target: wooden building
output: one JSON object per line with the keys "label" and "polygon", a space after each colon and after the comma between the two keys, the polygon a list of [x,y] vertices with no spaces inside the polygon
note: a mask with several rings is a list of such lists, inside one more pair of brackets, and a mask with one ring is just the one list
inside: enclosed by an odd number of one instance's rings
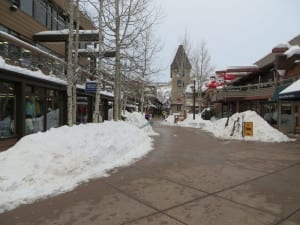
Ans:
{"label": "wooden building", "polygon": [[254,110],[264,118],[272,125],[282,131],[291,133],[300,132],[300,116],[298,115],[300,111],[300,103],[298,99],[291,100],[287,99],[279,100],[279,93],[285,88],[295,81],[300,78],[300,64],[296,62],[300,58],[300,54],[294,53],[289,53],[294,47],[298,48],[300,44],[300,35],[291,40],[286,44],[281,44],[273,48],[271,52],[250,66],[242,67],[230,67],[223,71],[216,71],[220,72],[237,76],[237,79],[231,83],[226,85],[221,89],[208,89],[207,94],[211,105],[213,105],[216,111],[218,116],[222,117],[227,116],[236,112],[242,112],[248,110]]}
{"label": "wooden building", "polygon": [[[0,5],[1,10],[0,25],[0,143],[0,150],[6,148],[24,135],[40,131],[45,131],[53,127],[57,127],[67,123],[67,106],[66,83],[65,70],[66,64],[65,60],[66,42],[61,35],[55,35],[51,38],[42,40],[38,33],[46,31],[61,31],[67,28],[68,20],[68,14],[66,11],[67,1],[63,0],[1,0]],[[91,121],[95,94],[86,92],[84,84],[85,78],[83,78],[77,87],[77,122],[82,123]],[[107,119],[108,102],[113,100],[112,94],[103,94],[101,106],[103,114],[102,117]],[[80,29],[89,30],[94,30],[95,28],[91,22],[80,13]],[[83,48],[92,41],[96,41],[98,39],[83,39],[80,44]],[[83,67],[85,61],[82,58]]]}

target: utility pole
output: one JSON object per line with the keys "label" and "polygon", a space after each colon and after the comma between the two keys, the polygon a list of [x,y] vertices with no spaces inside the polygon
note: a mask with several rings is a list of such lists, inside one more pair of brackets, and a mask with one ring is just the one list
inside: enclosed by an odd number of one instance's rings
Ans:
{"label": "utility pole", "polygon": [[195,104],[195,96],[196,98],[195,94],[196,86],[195,87],[196,83],[196,80],[194,80],[193,83],[194,86],[193,91],[193,120],[195,120],[195,107],[196,109]]}

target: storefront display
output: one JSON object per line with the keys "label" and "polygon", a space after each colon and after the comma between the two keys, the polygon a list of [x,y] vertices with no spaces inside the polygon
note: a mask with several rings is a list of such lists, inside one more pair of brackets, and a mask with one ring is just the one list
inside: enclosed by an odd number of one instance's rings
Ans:
{"label": "storefront display", "polygon": [[15,85],[12,83],[4,82],[0,81],[0,139],[5,138],[14,137],[16,134],[15,129],[16,117],[15,119],[16,111],[16,104]]}

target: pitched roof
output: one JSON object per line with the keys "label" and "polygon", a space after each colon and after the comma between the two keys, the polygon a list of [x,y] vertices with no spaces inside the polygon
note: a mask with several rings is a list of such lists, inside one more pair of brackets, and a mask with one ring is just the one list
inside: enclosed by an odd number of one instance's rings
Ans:
{"label": "pitched roof", "polygon": [[184,49],[183,45],[179,45],[178,49],[171,65],[171,70],[176,69],[174,68],[182,67],[187,69],[191,69],[192,67],[190,63],[187,55]]}

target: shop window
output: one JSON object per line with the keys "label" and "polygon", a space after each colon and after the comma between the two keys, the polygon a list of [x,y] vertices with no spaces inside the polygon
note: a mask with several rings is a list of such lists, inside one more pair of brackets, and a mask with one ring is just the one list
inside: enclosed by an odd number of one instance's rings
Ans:
{"label": "shop window", "polygon": [[281,126],[285,128],[291,128],[292,126],[292,119],[293,121],[292,114],[292,104],[290,103],[282,103],[281,108]]}
{"label": "shop window", "polygon": [[88,98],[86,97],[79,97],[77,98],[77,102],[76,119],[76,123],[78,124],[83,123],[87,123],[88,115]]}
{"label": "shop window", "polygon": [[25,113],[26,118],[25,119],[25,132],[26,134],[35,133],[39,131],[44,131],[44,123],[43,102],[43,90],[44,89],[31,86],[26,86],[25,92],[26,96]]}
{"label": "shop window", "polygon": [[8,46],[8,42],[0,40],[0,56],[4,58],[5,59],[6,57],[7,59],[9,55],[8,54],[9,50]]}
{"label": "shop window", "polygon": [[16,103],[15,86],[14,84],[0,81],[0,139],[5,138],[13,137],[16,136],[15,128],[16,118]]}
{"label": "shop window", "polygon": [[52,90],[48,90],[47,93],[47,99],[46,97],[47,103],[47,130],[51,128],[59,127],[60,123],[60,103],[59,92]]}
{"label": "shop window", "polygon": [[264,103],[262,106],[261,111],[262,109],[261,114],[266,121],[270,124],[273,125],[277,125],[277,117],[276,104],[274,103]]}

